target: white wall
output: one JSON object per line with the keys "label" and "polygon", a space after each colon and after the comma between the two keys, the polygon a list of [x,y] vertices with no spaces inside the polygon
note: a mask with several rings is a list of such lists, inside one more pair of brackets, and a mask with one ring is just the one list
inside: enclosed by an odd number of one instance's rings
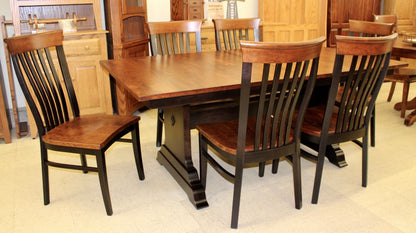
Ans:
{"label": "white wall", "polygon": [[[170,0],[147,0],[148,18],[148,22],[163,21],[170,21]],[[245,0],[244,2],[238,1],[238,9],[239,17],[242,18],[257,17],[258,13],[258,0]],[[1,69],[3,73],[4,83],[6,91],[7,104],[10,109],[12,106],[10,96],[10,91],[7,73],[7,69],[5,60],[4,51],[3,41],[0,42],[0,57]],[[0,15],[5,15],[7,20],[11,20],[11,13],[10,9],[9,0],[0,0]],[[16,78],[15,81],[16,97],[17,107],[24,107],[25,105],[24,97],[19,87]],[[9,36],[13,35],[13,31],[12,27],[8,27],[8,34]],[[226,10],[226,6],[227,2],[223,2],[225,12]],[[206,2],[209,0],[203,0]],[[226,14],[224,11],[224,16]]]}

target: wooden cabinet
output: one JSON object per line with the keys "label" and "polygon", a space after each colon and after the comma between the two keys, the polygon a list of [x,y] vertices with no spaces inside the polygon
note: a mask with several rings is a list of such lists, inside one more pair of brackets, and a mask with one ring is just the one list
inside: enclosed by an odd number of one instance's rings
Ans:
{"label": "wooden cabinet", "polygon": [[204,1],[202,0],[171,0],[171,20],[185,20],[200,19],[204,19]]}
{"label": "wooden cabinet", "polygon": [[328,0],[328,22],[327,45],[331,47],[335,46],[335,35],[348,35],[349,31],[349,19],[371,21],[373,20],[373,14],[380,14],[381,8],[381,0]]}
{"label": "wooden cabinet", "polygon": [[146,28],[147,17],[146,0],[104,0],[105,9],[106,25],[109,32],[108,37],[108,49],[110,58],[120,58],[129,57],[146,56],[149,54],[148,41],[148,34]]}
{"label": "wooden cabinet", "polygon": [[[34,33],[44,30],[55,30],[59,29],[59,19],[70,18],[76,18],[77,31],[68,33],[64,33],[64,50],[66,55],[80,110],[80,115],[99,113],[112,113],[110,85],[109,78],[104,73],[98,61],[107,59],[107,54],[106,31],[102,30],[101,14],[100,7],[100,0],[24,0],[11,0],[11,7],[14,27],[16,35]],[[37,134],[36,125],[27,107],[31,136],[34,138]],[[38,24],[33,23],[36,17]]]}
{"label": "wooden cabinet", "polygon": [[296,41],[300,41],[312,39],[326,35],[326,9],[327,0],[299,0],[295,1],[291,0],[258,0],[258,15],[261,19],[261,25],[260,29],[261,41],[267,41],[271,42],[276,41],[285,42]]}
{"label": "wooden cabinet", "polygon": [[398,17],[398,32],[401,33],[405,31],[410,32],[415,32],[416,30],[416,0],[408,0],[404,1],[396,0],[384,0],[384,10],[383,14],[396,14]]}
{"label": "wooden cabinet", "polygon": [[3,81],[2,71],[0,66],[0,114],[0,139],[4,139],[5,144],[6,143],[10,143],[11,141],[11,135],[9,123],[9,119],[7,114],[6,103],[5,95],[3,94],[4,90]]}
{"label": "wooden cabinet", "polygon": [[66,55],[71,76],[74,87],[76,93],[81,115],[85,114],[104,113],[112,114],[111,101],[111,96],[109,78],[104,73],[98,61],[107,59],[106,38],[106,32],[101,31],[99,32],[95,32],[79,34],[70,34],[64,35],[64,50]]}

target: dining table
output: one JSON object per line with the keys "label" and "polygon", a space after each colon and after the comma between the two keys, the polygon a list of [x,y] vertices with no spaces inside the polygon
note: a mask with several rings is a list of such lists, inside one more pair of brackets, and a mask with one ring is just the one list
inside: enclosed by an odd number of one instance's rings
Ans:
{"label": "dining table", "polygon": [[[416,59],[416,43],[405,42],[403,36],[399,36],[396,40],[393,46],[392,55],[394,57],[401,58],[405,58]],[[416,120],[416,110],[414,110],[409,114],[405,117],[404,124],[408,126],[412,125]],[[413,99],[407,102],[407,105],[406,109],[416,109],[416,98],[415,96]],[[400,111],[401,109],[401,102],[394,104],[394,109]]]}
{"label": "dining table", "polygon": [[[199,179],[199,175],[193,163],[191,145],[191,131],[197,124],[236,119],[238,115],[238,99],[241,80],[242,60],[240,51],[214,51],[210,52],[193,53],[164,56],[155,56],[128,58],[99,61],[115,87],[114,98],[117,114],[131,114],[137,110],[135,101],[143,104],[151,109],[162,108],[164,112],[164,142],[157,154],[157,161],[164,166],[185,192],[191,202],[197,209],[208,206],[204,189]],[[334,48],[324,47],[321,52],[316,87],[318,94],[323,96],[315,99],[326,98],[327,93],[320,93],[319,87],[324,87],[330,84],[336,52]],[[394,69],[407,66],[405,62],[391,60],[389,68]],[[331,160],[346,160],[338,150],[334,155],[339,157]],[[260,80],[252,80],[253,90],[260,84]],[[254,71],[261,72],[260,68]]]}

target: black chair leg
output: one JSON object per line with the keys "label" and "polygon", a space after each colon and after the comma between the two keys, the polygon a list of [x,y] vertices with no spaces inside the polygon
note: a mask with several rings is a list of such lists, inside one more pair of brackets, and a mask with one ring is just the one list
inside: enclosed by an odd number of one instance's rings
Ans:
{"label": "black chair leg", "polygon": [[317,204],[318,200],[320,187],[322,176],[324,161],[325,159],[326,147],[325,143],[320,143],[323,144],[319,146],[318,159],[317,163],[316,168],[314,183],[312,199],[312,203],[315,204]]}
{"label": "black chair leg", "polygon": [[375,147],[375,109],[374,107],[373,111],[370,124],[370,138],[371,136],[370,142],[372,147]]}
{"label": "black chair leg", "polygon": [[239,215],[240,201],[242,185],[243,167],[243,163],[244,162],[238,160],[241,160],[242,159],[236,159],[239,161],[237,161],[235,172],[234,187],[233,202],[232,209],[231,228],[236,229],[238,228],[238,221]]}
{"label": "black chair leg", "polygon": [[139,133],[139,129],[138,124],[136,124],[131,132],[132,137],[132,141],[134,154],[136,165],[136,167],[138,174],[140,180],[144,180],[145,178],[144,170],[143,165],[141,150],[140,137]]}
{"label": "black chair leg", "polygon": [[103,151],[99,151],[96,156],[98,172],[99,179],[103,198],[106,210],[108,216],[111,216],[113,213],[110,196],[108,184],[107,174],[106,169],[106,165]]}
{"label": "black chair leg", "polygon": [[204,188],[205,191],[206,187],[207,171],[207,158],[205,157],[205,153],[207,153],[207,144],[201,137],[203,136],[199,135],[199,150],[200,168],[200,179],[201,183]]}
{"label": "black chair leg", "polygon": [[265,166],[265,162],[260,162],[259,165],[259,175],[258,173],[259,177],[263,177],[264,176]]}
{"label": "black chair leg", "polygon": [[367,136],[364,136],[363,139],[362,156],[362,187],[367,187],[368,168],[368,141]]}
{"label": "black chair leg", "polygon": [[163,119],[163,110],[159,108],[158,110],[157,123],[157,129],[156,142],[156,146],[159,147],[161,146],[162,137],[163,125],[164,120]]}
{"label": "black chair leg", "polygon": [[301,177],[300,158],[300,149],[295,156],[294,154],[293,157],[293,175],[294,187],[295,201],[295,205],[296,209],[301,209],[302,207],[302,196]]}
{"label": "black chair leg", "polygon": [[272,168],[272,173],[275,174],[278,172],[279,160],[280,159],[275,159],[274,161],[273,159]]}
{"label": "black chair leg", "polygon": [[[80,154],[81,164],[83,167],[87,167],[87,163],[86,156],[85,154]],[[84,169],[86,170],[83,170],[84,175],[85,174],[88,173],[88,170]]]}
{"label": "black chair leg", "polygon": [[49,175],[47,162],[48,160],[48,153],[46,148],[42,142],[40,144],[41,157],[42,177],[43,187],[44,205],[48,205],[50,202],[49,180]]}

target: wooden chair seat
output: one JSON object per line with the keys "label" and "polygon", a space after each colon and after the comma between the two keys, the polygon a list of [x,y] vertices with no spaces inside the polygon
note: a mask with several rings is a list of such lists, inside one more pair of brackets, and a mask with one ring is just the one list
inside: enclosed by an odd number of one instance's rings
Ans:
{"label": "wooden chair seat", "polygon": [[83,148],[96,150],[100,150],[107,146],[115,136],[121,133],[127,128],[135,124],[137,124],[140,118],[139,116],[128,116],[108,115],[104,115],[91,115],[81,116],[60,125],[47,132],[42,136],[42,140],[47,144],[61,146]]}
{"label": "wooden chair seat", "polygon": [[401,68],[396,70],[395,70],[393,75],[386,76],[385,81],[390,81],[392,82],[387,101],[390,102],[394,93],[396,82],[403,83],[402,100],[401,102],[394,105],[394,109],[401,112],[399,117],[404,118],[406,110],[410,109],[414,106],[409,106],[408,101],[408,96],[410,87],[410,83],[412,83],[416,82],[416,69],[410,68]]}
{"label": "wooden chair seat", "polygon": [[[197,130],[205,137],[214,144],[218,145],[219,149],[234,155],[237,153],[238,129],[238,120],[233,120],[231,121],[223,122],[207,124],[197,126]],[[247,120],[246,140],[245,149],[246,152],[254,151],[255,146],[256,124],[256,118],[252,117]],[[290,134],[288,141],[293,141],[293,131],[291,129]],[[263,147],[263,137],[261,136],[259,148],[262,149]],[[260,135],[264,134],[264,127],[260,133]],[[266,146],[270,148],[270,145]],[[277,146],[277,143],[274,144]]]}
{"label": "wooden chair seat", "polygon": [[386,77],[385,80],[393,80],[406,82],[411,81],[416,77],[416,69],[408,68],[402,68],[395,70],[393,76],[395,77],[393,78],[390,76]]}
{"label": "wooden chair seat", "polygon": [[[318,137],[319,137],[322,131],[322,127],[324,116],[325,109],[325,105],[318,105],[320,106],[309,107],[306,111],[305,115],[308,116],[304,118],[304,123],[302,126],[302,132],[311,135]],[[328,131],[330,134],[335,133],[336,126],[337,112],[335,107],[332,116],[331,121],[329,125],[329,129]]]}

